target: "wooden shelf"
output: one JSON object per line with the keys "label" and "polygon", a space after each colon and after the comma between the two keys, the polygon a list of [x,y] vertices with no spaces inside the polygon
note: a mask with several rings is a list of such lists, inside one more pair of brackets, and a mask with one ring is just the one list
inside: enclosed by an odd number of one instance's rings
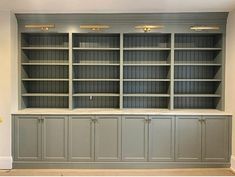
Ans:
{"label": "wooden shelf", "polygon": [[120,64],[116,63],[73,63],[74,66],[120,66]]}
{"label": "wooden shelf", "polygon": [[70,64],[68,63],[22,63],[23,66],[35,66],[33,65],[38,66],[42,66],[40,65],[44,66],[42,65],[51,66],[67,66]]}
{"label": "wooden shelf", "polygon": [[197,82],[219,82],[223,81],[220,79],[175,79],[174,81],[178,82],[183,81]]}
{"label": "wooden shelf", "polygon": [[54,93],[26,93],[22,94],[22,96],[27,97],[67,97],[70,95],[68,94]]}
{"label": "wooden shelf", "polygon": [[70,48],[66,47],[23,47],[20,49],[25,50],[67,50]]}
{"label": "wooden shelf", "polygon": [[73,79],[73,81],[120,81],[120,79]]}
{"label": "wooden shelf", "polygon": [[69,81],[69,79],[55,79],[51,78],[53,79],[49,78],[25,78],[21,80],[24,81]]}
{"label": "wooden shelf", "polygon": [[167,82],[171,80],[169,79],[124,79],[124,81],[134,81],[132,82],[140,81],[144,81],[149,82],[147,81],[152,82],[156,82],[154,81],[159,82]]}
{"label": "wooden shelf", "polygon": [[210,50],[208,51],[213,50],[217,50],[215,51],[219,50],[222,50],[222,48],[173,48],[176,50]]}
{"label": "wooden shelf", "polygon": [[77,47],[73,47],[73,50],[120,50],[120,48],[91,48]]}
{"label": "wooden shelf", "polygon": [[174,97],[221,97],[221,95],[217,94],[174,94]]}
{"label": "wooden shelf", "polygon": [[124,50],[129,51],[142,50],[148,50],[146,51],[151,50],[149,51],[154,50],[160,50],[158,51],[165,50],[171,50],[171,48],[156,48],[154,47],[150,48],[152,47],[148,48],[146,47],[145,49],[144,47],[142,48],[138,47],[140,48],[124,48]]}
{"label": "wooden shelf", "polygon": [[127,66],[170,66],[170,64],[164,63],[131,63],[133,64],[129,63],[127,64],[125,63],[122,65]]}
{"label": "wooden shelf", "polygon": [[183,63],[179,62],[174,64],[176,66],[222,66],[222,64],[216,63],[185,63],[181,62]]}
{"label": "wooden shelf", "polygon": [[116,97],[120,96],[120,94],[110,93],[77,93],[72,95],[75,97],[89,96],[93,96],[108,97]]}
{"label": "wooden shelf", "polygon": [[124,94],[125,97],[170,97],[170,94]]}

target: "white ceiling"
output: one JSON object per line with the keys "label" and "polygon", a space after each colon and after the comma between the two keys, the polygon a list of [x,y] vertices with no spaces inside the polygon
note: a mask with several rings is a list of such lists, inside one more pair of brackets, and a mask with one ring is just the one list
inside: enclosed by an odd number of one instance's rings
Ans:
{"label": "white ceiling", "polygon": [[225,12],[235,9],[235,0],[0,0],[0,10],[11,10],[18,13],[81,13],[146,13],[169,12]]}

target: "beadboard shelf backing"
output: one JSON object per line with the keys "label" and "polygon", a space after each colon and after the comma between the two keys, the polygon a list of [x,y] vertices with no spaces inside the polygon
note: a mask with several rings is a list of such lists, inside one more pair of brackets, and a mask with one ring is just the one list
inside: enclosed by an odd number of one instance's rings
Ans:
{"label": "beadboard shelf backing", "polygon": [[68,108],[69,104],[69,83],[65,81],[69,79],[69,53],[68,49],[69,41],[68,34],[64,33],[21,33],[21,64],[22,62],[21,71],[21,78],[22,108]]}
{"label": "beadboard shelf backing", "polygon": [[153,33],[107,33],[103,32],[97,33],[27,33],[23,32],[21,36],[21,108],[28,108],[128,108],[198,109],[221,109],[223,101],[223,63],[224,58],[223,41],[223,33]]}

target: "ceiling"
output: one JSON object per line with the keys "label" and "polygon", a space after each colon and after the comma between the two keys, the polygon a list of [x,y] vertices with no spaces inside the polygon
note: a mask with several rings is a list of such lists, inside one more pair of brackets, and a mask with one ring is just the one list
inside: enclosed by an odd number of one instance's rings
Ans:
{"label": "ceiling", "polygon": [[0,0],[0,10],[11,10],[18,13],[143,13],[174,12],[227,12],[235,9],[235,0]]}

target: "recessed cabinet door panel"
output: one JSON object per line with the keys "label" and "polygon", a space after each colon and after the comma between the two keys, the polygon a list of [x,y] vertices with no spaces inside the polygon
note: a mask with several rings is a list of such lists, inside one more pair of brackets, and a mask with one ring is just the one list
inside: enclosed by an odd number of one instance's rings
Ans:
{"label": "recessed cabinet door panel", "polygon": [[65,161],[67,158],[67,135],[68,137],[67,130],[67,117],[65,116],[47,116],[43,117],[43,158],[44,160],[61,161]]}
{"label": "recessed cabinet door panel", "polygon": [[177,162],[178,161],[201,161],[201,125],[200,118],[202,117],[192,117],[187,116],[183,117],[177,117],[176,120],[176,150],[175,154]]}
{"label": "recessed cabinet door panel", "polygon": [[224,117],[215,116],[213,117],[204,117],[203,126],[203,157],[203,161],[228,161],[229,145],[228,147],[229,137],[228,135],[229,133],[228,118]]}
{"label": "recessed cabinet door panel", "polygon": [[69,159],[72,161],[93,161],[94,159],[94,127],[93,120],[92,122],[93,117],[87,116],[74,116],[70,117],[69,129],[70,133],[69,138]]}
{"label": "recessed cabinet door panel", "polygon": [[152,116],[154,117],[150,117],[149,128],[149,160],[152,161],[173,161],[174,159],[174,117],[160,116]]}
{"label": "recessed cabinet door panel", "polygon": [[120,160],[121,150],[121,117],[118,117],[98,116],[95,123],[95,160],[98,161],[118,161]]}
{"label": "recessed cabinet door panel", "polygon": [[41,160],[41,129],[40,116],[17,116],[13,118],[15,123],[14,126],[15,126],[14,133],[15,142],[14,143],[15,152],[14,156],[15,160]]}
{"label": "recessed cabinet door panel", "polygon": [[147,116],[126,116],[128,117],[123,117],[122,128],[122,160],[127,161],[146,161],[147,159],[147,143],[148,143],[147,139],[148,137],[147,132],[148,124],[146,120],[147,120]]}

